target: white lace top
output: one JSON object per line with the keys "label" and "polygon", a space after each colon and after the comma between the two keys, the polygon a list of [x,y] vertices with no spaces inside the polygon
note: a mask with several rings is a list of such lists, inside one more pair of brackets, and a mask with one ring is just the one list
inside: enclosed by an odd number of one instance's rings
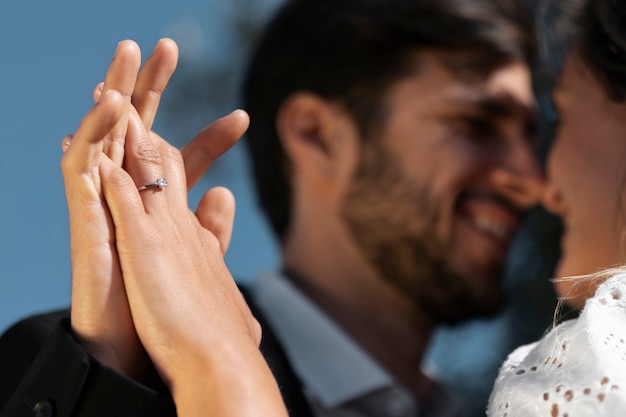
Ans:
{"label": "white lace top", "polygon": [[555,327],[536,343],[518,348],[507,359],[501,368],[489,401],[487,415],[493,417],[573,417],[626,416],[626,274],[622,273],[610,278],[600,285],[594,297],[588,300],[578,319],[567,321]]}

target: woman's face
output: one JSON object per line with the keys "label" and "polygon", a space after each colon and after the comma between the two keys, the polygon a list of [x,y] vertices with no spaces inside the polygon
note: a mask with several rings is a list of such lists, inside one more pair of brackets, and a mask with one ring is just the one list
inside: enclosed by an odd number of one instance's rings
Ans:
{"label": "woman's face", "polygon": [[[566,277],[591,273],[624,261],[624,253],[626,209],[622,201],[626,175],[626,103],[620,103],[610,100],[597,80],[576,55],[572,55],[567,61],[553,94],[554,103],[560,120],[559,129],[548,162],[549,187],[545,199],[545,206],[563,219],[565,229],[561,244],[562,256],[556,271],[556,277]],[[555,283],[557,294],[565,295],[569,305],[582,308],[585,299],[595,291],[595,286],[589,284],[571,288],[571,282]]]}

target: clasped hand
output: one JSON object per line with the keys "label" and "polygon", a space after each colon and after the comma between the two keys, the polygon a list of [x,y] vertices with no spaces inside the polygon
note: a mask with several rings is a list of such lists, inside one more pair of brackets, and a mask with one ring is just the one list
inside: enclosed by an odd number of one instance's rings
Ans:
{"label": "clasped hand", "polygon": [[[121,373],[139,380],[146,366],[153,364],[170,390],[180,415],[279,415],[285,411],[271,373],[258,349],[261,332],[224,263],[223,254],[229,243],[234,213],[234,198],[225,188],[213,188],[203,196],[195,214],[187,208],[187,188],[195,183],[214,160],[234,144],[248,127],[246,112],[237,111],[205,128],[181,152],[151,131],[161,95],[177,64],[177,47],[172,40],[161,40],[140,71],[140,50],[133,41],[123,41],[119,45],[104,82],[93,91],[97,103],[84,118],[75,134],[64,139],[62,165],[69,211],[72,264],[72,298],[71,319],[74,335],[97,359]],[[138,192],[138,186],[153,182],[158,178],[167,178],[167,188],[154,187]]]}

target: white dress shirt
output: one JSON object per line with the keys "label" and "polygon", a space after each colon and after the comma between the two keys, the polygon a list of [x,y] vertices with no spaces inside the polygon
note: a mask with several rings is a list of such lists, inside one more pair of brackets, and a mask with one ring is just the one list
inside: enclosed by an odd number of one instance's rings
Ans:
{"label": "white dress shirt", "polygon": [[[253,297],[284,349],[295,372],[301,380],[316,417],[413,417],[426,415],[414,395],[395,381],[393,377],[359,346],[322,311],[287,279],[275,273],[264,273],[258,277],[253,287]],[[428,416],[461,416],[459,404],[439,387],[429,409]]]}

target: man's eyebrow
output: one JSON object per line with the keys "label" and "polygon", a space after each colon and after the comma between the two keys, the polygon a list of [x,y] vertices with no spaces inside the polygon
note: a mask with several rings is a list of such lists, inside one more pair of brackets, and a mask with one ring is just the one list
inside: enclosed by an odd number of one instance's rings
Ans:
{"label": "man's eyebrow", "polygon": [[485,116],[500,119],[506,119],[511,118],[518,114],[522,114],[524,118],[531,120],[535,119],[535,109],[522,103],[510,94],[498,94],[476,93],[465,94],[452,98],[452,103],[459,106],[469,108],[480,113]]}
{"label": "man's eyebrow", "polygon": [[464,93],[450,98],[449,103],[461,110],[456,117],[463,117],[463,114],[476,116],[494,121],[494,122],[510,120],[520,117],[523,121],[528,137],[535,137],[538,129],[538,115],[534,106],[530,106],[517,99],[512,95],[507,93],[495,94],[484,92],[472,92],[470,93]]}

